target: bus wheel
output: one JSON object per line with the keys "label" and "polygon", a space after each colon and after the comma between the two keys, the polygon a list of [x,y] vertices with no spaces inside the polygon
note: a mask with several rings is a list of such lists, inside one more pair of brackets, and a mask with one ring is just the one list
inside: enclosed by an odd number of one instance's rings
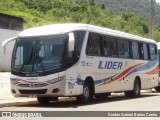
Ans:
{"label": "bus wheel", "polygon": [[51,99],[49,100],[54,101],[58,101],[58,97],[51,97]]}
{"label": "bus wheel", "polygon": [[129,91],[126,91],[125,94],[126,97],[139,97],[140,95],[140,90],[141,88],[139,80],[135,80],[134,85],[134,86],[133,90]]}
{"label": "bus wheel", "polygon": [[42,104],[48,104],[50,100],[50,98],[48,97],[37,97],[38,102]]}
{"label": "bus wheel", "polygon": [[85,104],[90,102],[93,98],[93,92],[92,87],[89,83],[89,82],[86,81],[84,84],[83,89],[83,94],[79,96],[77,96],[77,101]]}
{"label": "bus wheel", "polygon": [[109,95],[110,97],[111,93],[99,93],[101,94],[96,94],[94,95],[96,99],[103,99],[101,100],[106,99],[107,99]]}
{"label": "bus wheel", "polygon": [[158,92],[160,92],[160,86],[158,86],[154,89]]}

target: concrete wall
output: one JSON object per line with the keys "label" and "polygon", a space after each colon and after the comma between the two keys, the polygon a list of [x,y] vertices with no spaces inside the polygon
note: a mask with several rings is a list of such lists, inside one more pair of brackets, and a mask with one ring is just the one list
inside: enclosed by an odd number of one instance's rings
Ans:
{"label": "concrete wall", "polygon": [[8,73],[11,69],[11,61],[12,53],[14,45],[14,42],[10,42],[6,47],[5,56],[2,55],[2,42],[7,39],[12,37],[16,37],[19,33],[20,32],[22,31],[17,31],[13,30],[1,29],[0,27],[0,71],[8,71]]}

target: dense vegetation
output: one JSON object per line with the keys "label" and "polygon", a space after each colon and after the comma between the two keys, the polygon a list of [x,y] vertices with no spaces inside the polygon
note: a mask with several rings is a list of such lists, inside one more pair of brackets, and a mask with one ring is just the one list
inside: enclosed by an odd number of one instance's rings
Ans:
{"label": "dense vegetation", "polygon": [[[95,0],[95,2],[101,6],[102,5],[107,8],[112,10],[115,13],[119,14],[123,14],[125,12],[131,12],[138,16],[140,16],[144,17],[148,22],[149,20],[149,19],[150,3],[151,5],[150,0]],[[156,3],[155,6],[155,23],[156,25],[160,24],[160,3]]]}
{"label": "dense vegetation", "polygon": [[[100,6],[95,3],[94,0],[0,0],[0,13],[3,13],[16,16],[21,17],[24,19],[24,29],[29,28],[35,26],[50,24],[57,23],[76,22],[83,23],[87,23],[96,25],[110,28],[126,32],[131,33],[145,37],[148,37],[148,33],[149,31],[148,27],[148,23],[145,17],[139,17],[133,13],[131,12],[125,12],[121,14],[118,14],[112,10],[105,6]],[[154,31],[154,38],[155,40],[160,41],[160,27],[156,27]]]}

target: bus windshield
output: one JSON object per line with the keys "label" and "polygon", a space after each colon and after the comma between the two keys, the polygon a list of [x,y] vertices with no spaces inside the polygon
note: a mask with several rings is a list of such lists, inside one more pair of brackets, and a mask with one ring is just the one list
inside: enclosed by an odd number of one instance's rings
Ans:
{"label": "bus windshield", "polygon": [[48,70],[60,68],[62,65],[62,59],[64,51],[66,37],[64,36],[50,36],[48,37],[27,38],[18,38],[16,43],[15,48],[13,55],[12,69],[15,69],[16,71],[23,72],[37,72],[48,71]]}

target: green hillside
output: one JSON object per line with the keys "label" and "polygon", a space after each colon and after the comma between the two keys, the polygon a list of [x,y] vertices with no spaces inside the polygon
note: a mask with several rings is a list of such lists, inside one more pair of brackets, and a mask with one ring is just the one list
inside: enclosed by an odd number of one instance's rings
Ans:
{"label": "green hillside", "polygon": [[[101,9],[98,5],[94,3],[94,0],[0,0],[0,13],[3,13],[16,16],[21,17],[24,19],[24,29],[30,28],[31,27],[49,24],[73,22],[93,24],[96,25],[110,28],[130,33],[138,35],[145,37],[148,37],[148,24],[147,20],[143,17],[139,17],[134,14],[130,12],[126,12],[122,14],[118,14],[109,9],[105,8]],[[154,31],[154,38],[156,41],[160,41],[160,27],[156,27]]]}
{"label": "green hillside", "polygon": [[[119,14],[123,14],[125,12],[131,12],[135,14],[136,15],[144,17],[148,22],[149,20],[149,19],[150,3],[151,5],[150,0],[94,0],[97,4],[101,5],[103,4],[106,8],[110,9],[116,13]],[[155,26],[160,25],[160,3],[155,3]]]}

